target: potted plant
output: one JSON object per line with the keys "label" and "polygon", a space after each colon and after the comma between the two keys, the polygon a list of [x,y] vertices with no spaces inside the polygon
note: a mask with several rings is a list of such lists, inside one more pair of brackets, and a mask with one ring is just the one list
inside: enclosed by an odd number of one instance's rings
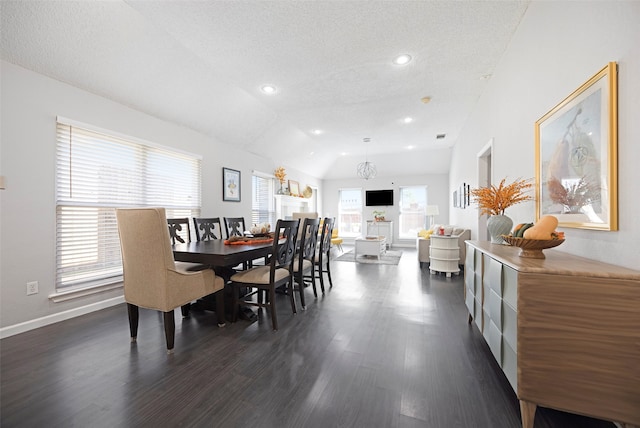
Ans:
{"label": "potted plant", "polygon": [[505,243],[501,236],[509,233],[513,225],[513,221],[504,214],[506,209],[510,206],[533,199],[530,195],[524,193],[533,186],[530,179],[519,179],[509,184],[505,184],[506,179],[502,179],[498,186],[492,185],[488,187],[479,188],[471,190],[471,194],[475,203],[477,203],[480,209],[480,215],[485,214],[489,215],[487,226],[491,239],[491,243]]}
{"label": "potted plant", "polygon": [[376,221],[384,221],[385,219],[385,213],[384,211],[374,210],[373,213],[375,222]]}

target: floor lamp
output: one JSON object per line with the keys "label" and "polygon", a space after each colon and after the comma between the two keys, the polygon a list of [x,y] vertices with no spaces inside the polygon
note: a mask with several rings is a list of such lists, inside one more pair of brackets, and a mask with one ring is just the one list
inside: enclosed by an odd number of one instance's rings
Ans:
{"label": "floor lamp", "polygon": [[427,205],[426,208],[426,215],[429,217],[430,221],[430,228],[433,227],[434,223],[434,216],[439,215],[439,209],[437,205]]}

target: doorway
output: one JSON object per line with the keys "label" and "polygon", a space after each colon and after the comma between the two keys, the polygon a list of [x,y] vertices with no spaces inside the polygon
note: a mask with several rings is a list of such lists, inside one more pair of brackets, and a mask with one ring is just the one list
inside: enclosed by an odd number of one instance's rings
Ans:
{"label": "doorway", "polygon": [[[492,183],[492,152],[493,138],[491,138],[478,154],[478,187],[489,187]],[[478,217],[478,240],[490,240],[490,238],[487,227],[488,216],[482,215]]]}

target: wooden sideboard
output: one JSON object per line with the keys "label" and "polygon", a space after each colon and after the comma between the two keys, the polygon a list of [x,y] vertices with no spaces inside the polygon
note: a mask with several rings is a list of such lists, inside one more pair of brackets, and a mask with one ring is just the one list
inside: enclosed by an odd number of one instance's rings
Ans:
{"label": "wooden sideboard", "polygon": [[493,354],[519,398],[524,428],[533,428],[536,407],[541,406],[617,422],[625,426],[640,426],[640,271],[633,270],[564,253],[556,249],[544,250],[545,259],[520,258],[518,248],[481,241],[466,241],[467,248],[465,266],[465,302],[469,312],[469,322],[475,322],[485,338]]}

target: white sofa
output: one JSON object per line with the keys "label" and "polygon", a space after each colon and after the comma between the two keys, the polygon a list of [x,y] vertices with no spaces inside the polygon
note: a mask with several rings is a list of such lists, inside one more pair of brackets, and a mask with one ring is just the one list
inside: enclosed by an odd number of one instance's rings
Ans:
{"label": "white sofa", "polygon": [[[459,264],[464,266],[466,254],[466,248],[465,241],[471,239],[471,233],[470,229],[466,229],[454,226],[443,226],[446,228],[444,229],[451,228],[451,236],[458,236],[459,256]],[[421,237],[417,237],[416,246],[418,258],[421,268],[424,263],[430,264],[429,253],[430,239]]]}

